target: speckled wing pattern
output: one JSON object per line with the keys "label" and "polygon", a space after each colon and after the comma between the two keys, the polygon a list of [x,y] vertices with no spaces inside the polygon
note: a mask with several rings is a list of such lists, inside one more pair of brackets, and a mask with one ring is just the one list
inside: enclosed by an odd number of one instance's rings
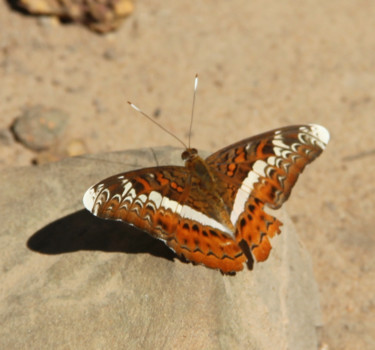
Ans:
{"label": "speckled wing pattern", "polygon": [[329,139],[329,132],[323,127],[314,124],[286,127],[249,138],[227,147],[213,154],[204,160],[197,156],[195,150],[189,149],[185,151],[189,154],[185,167],[173,166],[164,166],[137,170],[113,176],[91,187],[84,196],[84,205],[93,214],[104,219],[119,220],[135,226],[155,237],[162,240],[179,255],[194,263],[203,264],[208,267],[220,269],[224,274],[242,270],[245,262],[252,258],[243,246],[243,241],[249,247],[253,257],[258,261],[266,260],[271,249],[269,238],[280,232],[278,220],[264,211],[264,205],[277,209],[289,197],[292,187],[305,166],[317,157],[325,147]]}

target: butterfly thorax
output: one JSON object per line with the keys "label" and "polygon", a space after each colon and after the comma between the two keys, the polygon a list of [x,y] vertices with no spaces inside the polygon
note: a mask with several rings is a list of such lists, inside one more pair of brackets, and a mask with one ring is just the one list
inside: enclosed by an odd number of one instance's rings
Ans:
{"label": "butterfly thorax", "polygon": [[212,173],[207,164],[198,154],[196,149],[192,148],[187,148],[182,154],[182,159],[185,160],[185,165],[190,171],[193,176],[199,178],[199,185],[206,190],[211,191],[215,189],[215,179]]}
{"label": "butterfly thorax", "polygon": [[203,193],[203,198],[210,199],[210,208],[207,208],[208,213],[215,219],[233,231],[234,228],[230,219],[229,211],[219,191],[220,182],[214,173],[214,169],[211,168],[204,159],[199,156],[196,149],[192,148],[187,148],[182,154],[182,159],[185,160],[185,165],[187,169],[189,169],[191,176],[188,180],[190,186],[193,187],[193,191],[197,191]]}

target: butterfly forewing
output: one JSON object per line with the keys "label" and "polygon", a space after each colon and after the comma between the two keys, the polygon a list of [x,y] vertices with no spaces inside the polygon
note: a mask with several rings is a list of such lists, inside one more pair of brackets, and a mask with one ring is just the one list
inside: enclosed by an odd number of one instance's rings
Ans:
{"label": "butterfly forewing", "polygon": [[275,209],[279,208],[289,196],[292,188],[300,174],[308,163],[312,162],[324,149],[329,139],[328,130],[318,125],[300,125],[278,129],[246,139],[223,149],[209,156],[205,161],[215,170],[217,175],[225,186],[222,188],[223,196],[227,201],[228,206],[232,207],[236,205],[236,196],[240,197],[243,191],[248,196],[252,195],[271,207]]}
{"label": "butterfly forewing", "polygon": [[156,167],[115,175],[91,187],[84,196],[84,206],[96,216],[106,219],[120,220],[135,226],[162,240],[179,255],[196,263],[201,263],[209,267],[220,269],[224,272],[240,271],[246,259],[241,249],[231,235],[234,235],[227,227],[217,220],[212,209],[215,205],[216,198],[212,196],[210,204],[210,194],[203,191],[198,185],[199,180],[184,167]]}

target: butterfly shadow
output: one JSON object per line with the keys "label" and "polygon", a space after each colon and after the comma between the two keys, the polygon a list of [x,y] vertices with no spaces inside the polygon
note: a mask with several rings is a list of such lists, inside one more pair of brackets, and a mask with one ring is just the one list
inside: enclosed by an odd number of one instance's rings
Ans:
{"label": "butterfly shadow", "polygon": [[85,210],[79,211],[57,220],[44,227],[32,235],[27,242],[27,247],[32,250],[44,254],[60,254],[84,250],[111,252],[121,252],[133,254],[142,253],[146,253],[172,261],[176,258],[176,254],[169,249],[164,243],[133,227],[120,222],[108,221],[97,218]]}

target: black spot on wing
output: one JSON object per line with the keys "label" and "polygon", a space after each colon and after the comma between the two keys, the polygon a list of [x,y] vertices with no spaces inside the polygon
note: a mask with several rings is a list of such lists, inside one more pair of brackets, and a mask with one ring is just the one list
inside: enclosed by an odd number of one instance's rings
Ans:
{"label": "black spot on wing", "polygon": [[246,225],[246,221],[243,217],[240,222],[241,229]]}
{"label": "black spot on wing", "polygon": [[138,194],[144,191],[144,185],[142,183],[138,182],[133,182],[133,187],[137,194]]}
{"label": "black spot on wing", "polygon": [[274,147],[271,141],[269,141],[263,148],[262,150],[264,154],[274,154]]}
{"label": "black spot on wing", "polygon": [[218,233],[213,230],[209,230],[210,234],[215,237],[219,237]]}
{"label": "black spot on wing", "polygon": [[269,168],[268,173],[268,175],[271,179],[273,177],[276,171],[274,168]]}

